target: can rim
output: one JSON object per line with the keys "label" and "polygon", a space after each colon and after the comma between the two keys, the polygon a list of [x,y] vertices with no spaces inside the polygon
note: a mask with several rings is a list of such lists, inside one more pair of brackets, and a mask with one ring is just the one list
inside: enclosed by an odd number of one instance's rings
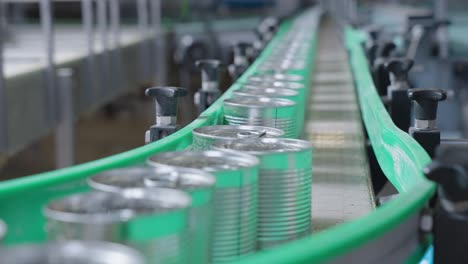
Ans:
{"label": "can rim", "polygon": [[239,130],[238,132],[240,133],[244,131],[252,131],[265,132],[266,137],[282,137],[286,133],[282,130],[277,128],[262,126],[238,125],[213,125],[211,126],[205,126],[197,128],[192,131],[193,135],[199,137],[203,138],[207,138],[216,140],[221,139],[231,140],[233,137],[213,135],[209,134],[210,132],[219,131],[231,131]]}
{"label": "can rim", "polygon": [[288,96],[295,97],[293,96],[298,96],[299,94],[296,90],[285,88],[268,87],[264,88],[259,87],[255,88],[251,87],[252,88],[242,88],[233,92],[233,95],[248,96],[258,96],[275,97]]}
{"label": "can rim", "polygon": [[[160,153],[150,156],[146,161],[148,165],[153,166],[160,166],[174,168],[191,168],[202,169],[209,172],[224,171],[228,171],[237,170],[243,168],[249,168],[253,167],[258,166],[260,162],[258,158],[254,156],[245,153],[239,152],[234,152],[232,153],[224,151],[218,150],[201,150],[199,151],[193,150],[189,151],[169,152]],[[225,161],[229,161],[231,167],[227,168],[209,167],[205,167],[201,168],[197,167],[190,167],[182,165],[178,165],[170,162],[167,162],[180,157],[189,158],[193,158],[193,160],[199,160],[205,157],[216,158],[220,158]]]}
{"label": "can rim", "polygon": [[[88,185],[97,190],[109,192],[119,192],[124,189],[135,188],[161,188],[178,189],[187,191],[192,190],[199,190],[208,188],[214,186],[216,181],[213,175],[205,171],[187,168],[174,168],[142,166],[134,166],[104,171],[94,175],[87,179]],[[162,183],[158,185],[155,183],[157,179]],[[166,183],[165,186],[162,182]]]}
{"label": "can rim", "polygon": [[[303,151],[307,151],[312,150],[312,146],[310,142],[298,139],[284,138],[259,138],[255,139],[248,138],[244,139],[235,139],[229,142],[216,142],[212,145],[213,149],[218,150],[228,150],[233,152],[238,151],[250,154],[257,155],[262,155],[276,153],[274,154],[281,153],[287,154],[290,153],[297,153]],[[264,144],[273,145],[273,144],[286,147],[290,146],[294,146],[294,149],[284,149],[276,148],[278,149],[255,150],[250,150],[244,147],[250,147],[254,144],[260,142]]]}
{"label": "can rim", "polygon": [[[44,215],[49,219],[64,222],[90,224],[91,223],[102,223],[125,222],[138,217],[146,215],[155,215],[168,213],[172,211],[176,211],[186,209],[191,205],[192,200],[189,195],[182,191],[176,189],[160,188],[134,188],[123,190],[119,193],[96,191],[76,194],[52,201],[43,208]],[[128,206],[120,206],[112,210],[109,208],[100,208],[94,209],[90,206],[96,206],[99,200],[96,199],[100,199],[103,204],[110,201],[119,202],[139,202],[148,207],[144,212],[140,212]],[[83,211],[86,205],[89,211]],[[151,204],[146,202],[151,201]]]}
{"label": "can rim", "polygon": [[288,99],[268,97],[232,97],[234,98],[224,99],[224,106],[239,107],[259,108],[262,109],[272,109],[280,107],[288,107],[295,106],[296,103],[293,101]]}

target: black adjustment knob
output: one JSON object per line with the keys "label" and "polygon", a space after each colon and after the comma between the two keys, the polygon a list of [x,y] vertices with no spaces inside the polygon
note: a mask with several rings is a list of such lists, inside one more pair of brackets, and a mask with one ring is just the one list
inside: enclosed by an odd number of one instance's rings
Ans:
{"label": "black adjustment knob", "polygon": [[268,17],[262,20],[262,21],[256,29],[256,32],[260,39],[264,41],[269,41],[269,39],[271,39],[273,35],[276,31],[278,27],[279,23],[278,19],[274,17]]}
{"label": "black adjustment knob", "polygon": [[443,197],[441,198],[447,199],[452,202],[468,201],[468,145],[440,145],[436,152],[436,158],[432,163],[425,167],[424,172],[427,178],[432,181],[438,183],[443,192]]}
{"label": "black adjustment knob", "polygon": [[383,58],[387,58],[395,51],[396,47],[396,45],[392,42],[385,42],[381,44],[378,49],[377,56]]}
{"label": "black adjustment knob", "polygon": [[392,78],[391,79],[392,82],[401,81],[407,81],[408,79],[408,73],[411,69],[414,63],[414,61],[410,59],[406,58],[402,58],[404,59],[392,59],[388,62],[386,63],[386,67],[387,71],[391,73]]}
{"label": "black adjustment knob", "polygon": [[220,60],[208,59],[203,59],[205,60],[200,60],[196,61],[195,66],[201,71],[202,75],[202,85],[203,87],[203,83],[216,83],[216,85],[219,81],[219,71],[220,69],[223,65],[221,61]]}
{"label": "black adjustment knob", "polygon": [[250,54],[251,51],[249,50],[252,48],[252,44],[247,42],[238,42],[240,43],[236,43],[233,48],[234,53],[234,57],[243,57],[247,58]]}
{"label": "black adjustment knob", "polygon": [[369,28],[368,33],[368,34],[373,41],[377,41],[377,40],[379,36],[379,32],[380,34],[379,28],[375,27],[373,28]]}
{"label": "black adjustment knob", "polygon": [[154,87],[146,89],[145,94],[155,99],[156,123],[158,125],[158,117],[169,116],[173,117],[177,115],[177,110],[178,98],[187,95],[187,91],[185,88],[175,87]]}
{"label": "black adjustment knob", "polygon": [[376,56],[373,63],[372,71],[374,82],[381,96],[387,95],[387,91],[389,84],[390,86],[390,81],[389,74],[387,70],[386,65],[392,52],[396,49],[396,45],[392,42],[385,42],[374,46],[374,56]]}
{"label": "black adjustment knob", "polygon": [[433,203],[432,217],[433,221],[432,231],[434,250],[434,263],[468,263],[468,257],[466,253],[466,245],[468,242],[468,152],[466,145],[442,145],[437,149],[434,161],[424,169],[424,173],[429,180],[436,182],[438,186],[435,204]]}
{"label": "black adjustment knob", "polygon": [[414,101],[414,115],[415,119],[422,120],[435,120],[437,116],[437,112],[438,102],[446,99],[447,95],[444,90],[436,89],[409,89],[408,92],[408,97]]}

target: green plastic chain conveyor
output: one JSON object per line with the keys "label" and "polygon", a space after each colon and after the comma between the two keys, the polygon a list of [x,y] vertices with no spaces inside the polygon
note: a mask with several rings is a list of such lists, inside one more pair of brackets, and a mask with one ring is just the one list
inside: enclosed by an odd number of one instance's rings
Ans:
{"label": "green plastic chain conveyor", "polygon": [[[423,178],[421,168],[431,160],[420,146],[407,134],[397,129],[393,124],[377,94],[368,69],[366,60],[361,44],[363,40],[361,33],[348,28],[345,32],[345,45],[349,52],[350,64],[354,75],[361,112],[364,123],[381,168],[389,179],[401,193],[398,197],[365,216],[314,234],[306,238],[292,242],[272,250],[266,250],[242,259],[240,263],[314,263],[328,261],[337,256],[343,255],[385,234],[422,208],[434,191],[434,186]],[[277,43],[281,42],[285,34],[290,28],[292,21],[287,21],[281,25],[277,34],[260,56],[239,80],[214,104],[189,125],[174,134],[159,141],[121,154],[68,168],[4,182],[0,184],[0,219],[5,220],[9,228],[4,244],[12,244],[26,242],[45,242],[45,221],[41,209],[49,200],[73,193],[88,190],[85,180],[90,175],[104,170],[142,163],[150,155],[159,152],[184,149],[191,144],[193,128],[222,123],[222,101],[231,96],[233,90],[238,89],[248,76],[256,73],[257,66],[269,56]],[[302,71],[289,71],[305,77],[303,84],[309,88],[315,54],[317,33],[320,22],[321,11],[315,8],[316,20],[310,26],[310,31],[314,36],[309,48],[307,67]],[[422,244],[419,250],[409,262],[414,262],[422,249]]]}

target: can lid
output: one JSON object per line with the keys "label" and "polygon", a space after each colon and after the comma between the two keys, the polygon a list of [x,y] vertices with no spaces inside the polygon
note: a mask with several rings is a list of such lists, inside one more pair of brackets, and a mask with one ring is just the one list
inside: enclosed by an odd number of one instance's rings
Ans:
{"label": "can lid", "polygon": [[47,217],[58,221],[89,224],[92,223],[107,223],[112,222],[127,221],[135,217],[143,215],[152,215],[163,214],[174,210],[178,210],[188,208],[191,203],[191,198],[184,192],[176,189],[156,188],[133,188],[131,189],[125,189],[118,193],[105,192],[95,191],[68,196],[64,198],[51,201],[44,209],[44,213]]}
{"label": "can lid", "polygon": [[291,100],[287,99],[278,98],[262,97],[237,97],[224,100],[224,104],[227,106],[241,107],[258,108],[272,108],[285,107],[294,106],[295,102]]}
{"label": "can lid", "polygon": [[144,179],[144,182],[147,187],[174,188],[178,188],[184,190],[194,190],[205,189],[214,186],[216,181],[214,176],[207,172],[200,170],[188,168],[172,168],[164,166],[156,166],[158,167],[153,167],[156,173]]}
{"label": "can lid", "polygon": [[29,244],[17,246],[5,247],[0,249],[0,263],[35,264],[55,264],[57,259],[61,263],[92,264],[141,264],[145,263],[143,256],[135,250],[123,245],[108,242],[98,241],[68,241],[64,242],[58,242],[43,244]]}
{"label": "can lid", "polygon": [[253,88],[261,86],[265,87],[280,88],[294,89],[296,90],[305,88],[305,85],[301,83],[295,82],[274,81],[268,81],[264,80],[260,81],[253,81],[251,80],[242,87],[247,88],[253,87]]}
{"label": "can lid", "polygon": [[257,96],[278,97],[288,97],[297,96],[298,92],[292,89],[282,88],[273,88],[267,87],[269,88],[244,88],[240,90],[233,91],[233,95],[246,96],[253,96],[251,95]]}
{"label": "can lid", "polygon": [[212,172],[219,171],[224,171],[237,170],[241,168],[248,168],[258,166],[259,160],[253,156],[241,153],[228,153],[221,151],[206,150],[204,151],[192,151],[170,152],[159,153],[150,157],[147,161],[148,164],[152,166],[169,166],[191,168],[201,169]]}
{"label": "can lid", "polygon": [[[213,186],[215,182],[214,176],[207,172],[200,170],[179,168],[177,169],[172,168],[172,169],[162,167],[137,166],[131,167],[105,171],[88,178],[88,183],[92,188],[103,191],[114,192],[119,192],[124,189],[133,188],[156,187],[189,190],[201,189]],[[152,184],[147,184],[152,181]]]}
{"label": "can lid", "polygon": [[253,81],[257,81],[260,82],[265,80],[270,81],[276,81],[274,80],[285,81],[296,82],[304,80],[304,77],[300,75],[294,74],[283,73],[279,73],[271,74],[271,72],[264,72],[264,73],[260,75],[260,74],[249,77],[249,80]]}
{"label": "can lid", "polygon": [[260,126],[229,125],[215,125],[213,126],[206,126],[197,128],[193,130],[193,134],[198,137],[201,137],[215,139],[224,139],[247,138],[260,138],[264,137],[269,138],[281,137],[284,135],[284,131],[275,128]]}
{"label": "can lid", "polygon": [[228,142],[216,142],[213,144],[213,148],[218,150],[223,149],[233,150],[246,152],[250,154],[260,155],[268,153],[279,153],[296,152],[306,150],[310,150],[312,147],[310,143],[306,141],[296,139],[280,138],[260,138],[258,139],[236,139],[232,141]]}
{"label": "can lid", "polygon": [[0,242],[3,239],[7,232],[7,226],[4,221],[0,219]]}

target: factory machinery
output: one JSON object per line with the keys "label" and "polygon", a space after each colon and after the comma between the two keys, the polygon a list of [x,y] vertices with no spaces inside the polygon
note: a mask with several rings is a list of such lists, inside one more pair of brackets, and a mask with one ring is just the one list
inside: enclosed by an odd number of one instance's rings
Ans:
{"label": "factory machinery", "polygon": [[[228,66],[229,73],[237,79],[223,95],[218,88],[218,72],[221,65],[218,60],[199,60],[196,65],[202,72],[202,87],[194,98],[201,115],[185,128],[177,125],[177,100],[188,92],[180,87],[154,87],[146,90],[146,95],[155,98],[156,121],[145,134],[145,146],[110,157],[67,168],[0,183],[0,218],[5,222],[6,230],[2,243],[7,247],[31,242],[43,246],[29,251],[42,257],[53,252],[63,258],[77,255],[108,256],[109,252],[119,252],[121,263],[195,263],[214,262],[257,263],[418,263],[429,248],[426,261],[440,263],[466,263],[468,259],[464,250],[467,229],[466,204],[467,161],[466,142],[461,139],[445,139],[445,127],[453,133],[453,126],[436,127],[438,103],[448,98],[446,90],[423,86],[409,73],[414,63],[421,63],[425,47],[419,45],[424,32],[413,33],[432,20],[425,33],[447,24],[427,15],[411,25],[407,44],[395,43],[398,35],[356,21],[356,8],[347,1],[326,1],[322,4],[282,20],[266,19],[259,28],[259,39],[255,44],[240,43],[235,47],[233,63]],[[113,222],[107,220],[115,208],[124,209],[125,217]],[[87,239],[104,240],[126,244],[138,249],[139,253],[123,246],[105,242],[79,242]],[[0,259],[22,254],[7,248],[0,250]],[[444,44],[436,43],[427,49],[443,54]],[[98,221],[92,216],[100,210],[106,212]],[[147,193],[152,188],[136,188],[141,186],[159,188],[153,195]],[[152,207],[140,197],[147,197],[158,206]],[[57,244],[48,241],[75,240]],[[80,220],[70,220],[73,212]]]}

